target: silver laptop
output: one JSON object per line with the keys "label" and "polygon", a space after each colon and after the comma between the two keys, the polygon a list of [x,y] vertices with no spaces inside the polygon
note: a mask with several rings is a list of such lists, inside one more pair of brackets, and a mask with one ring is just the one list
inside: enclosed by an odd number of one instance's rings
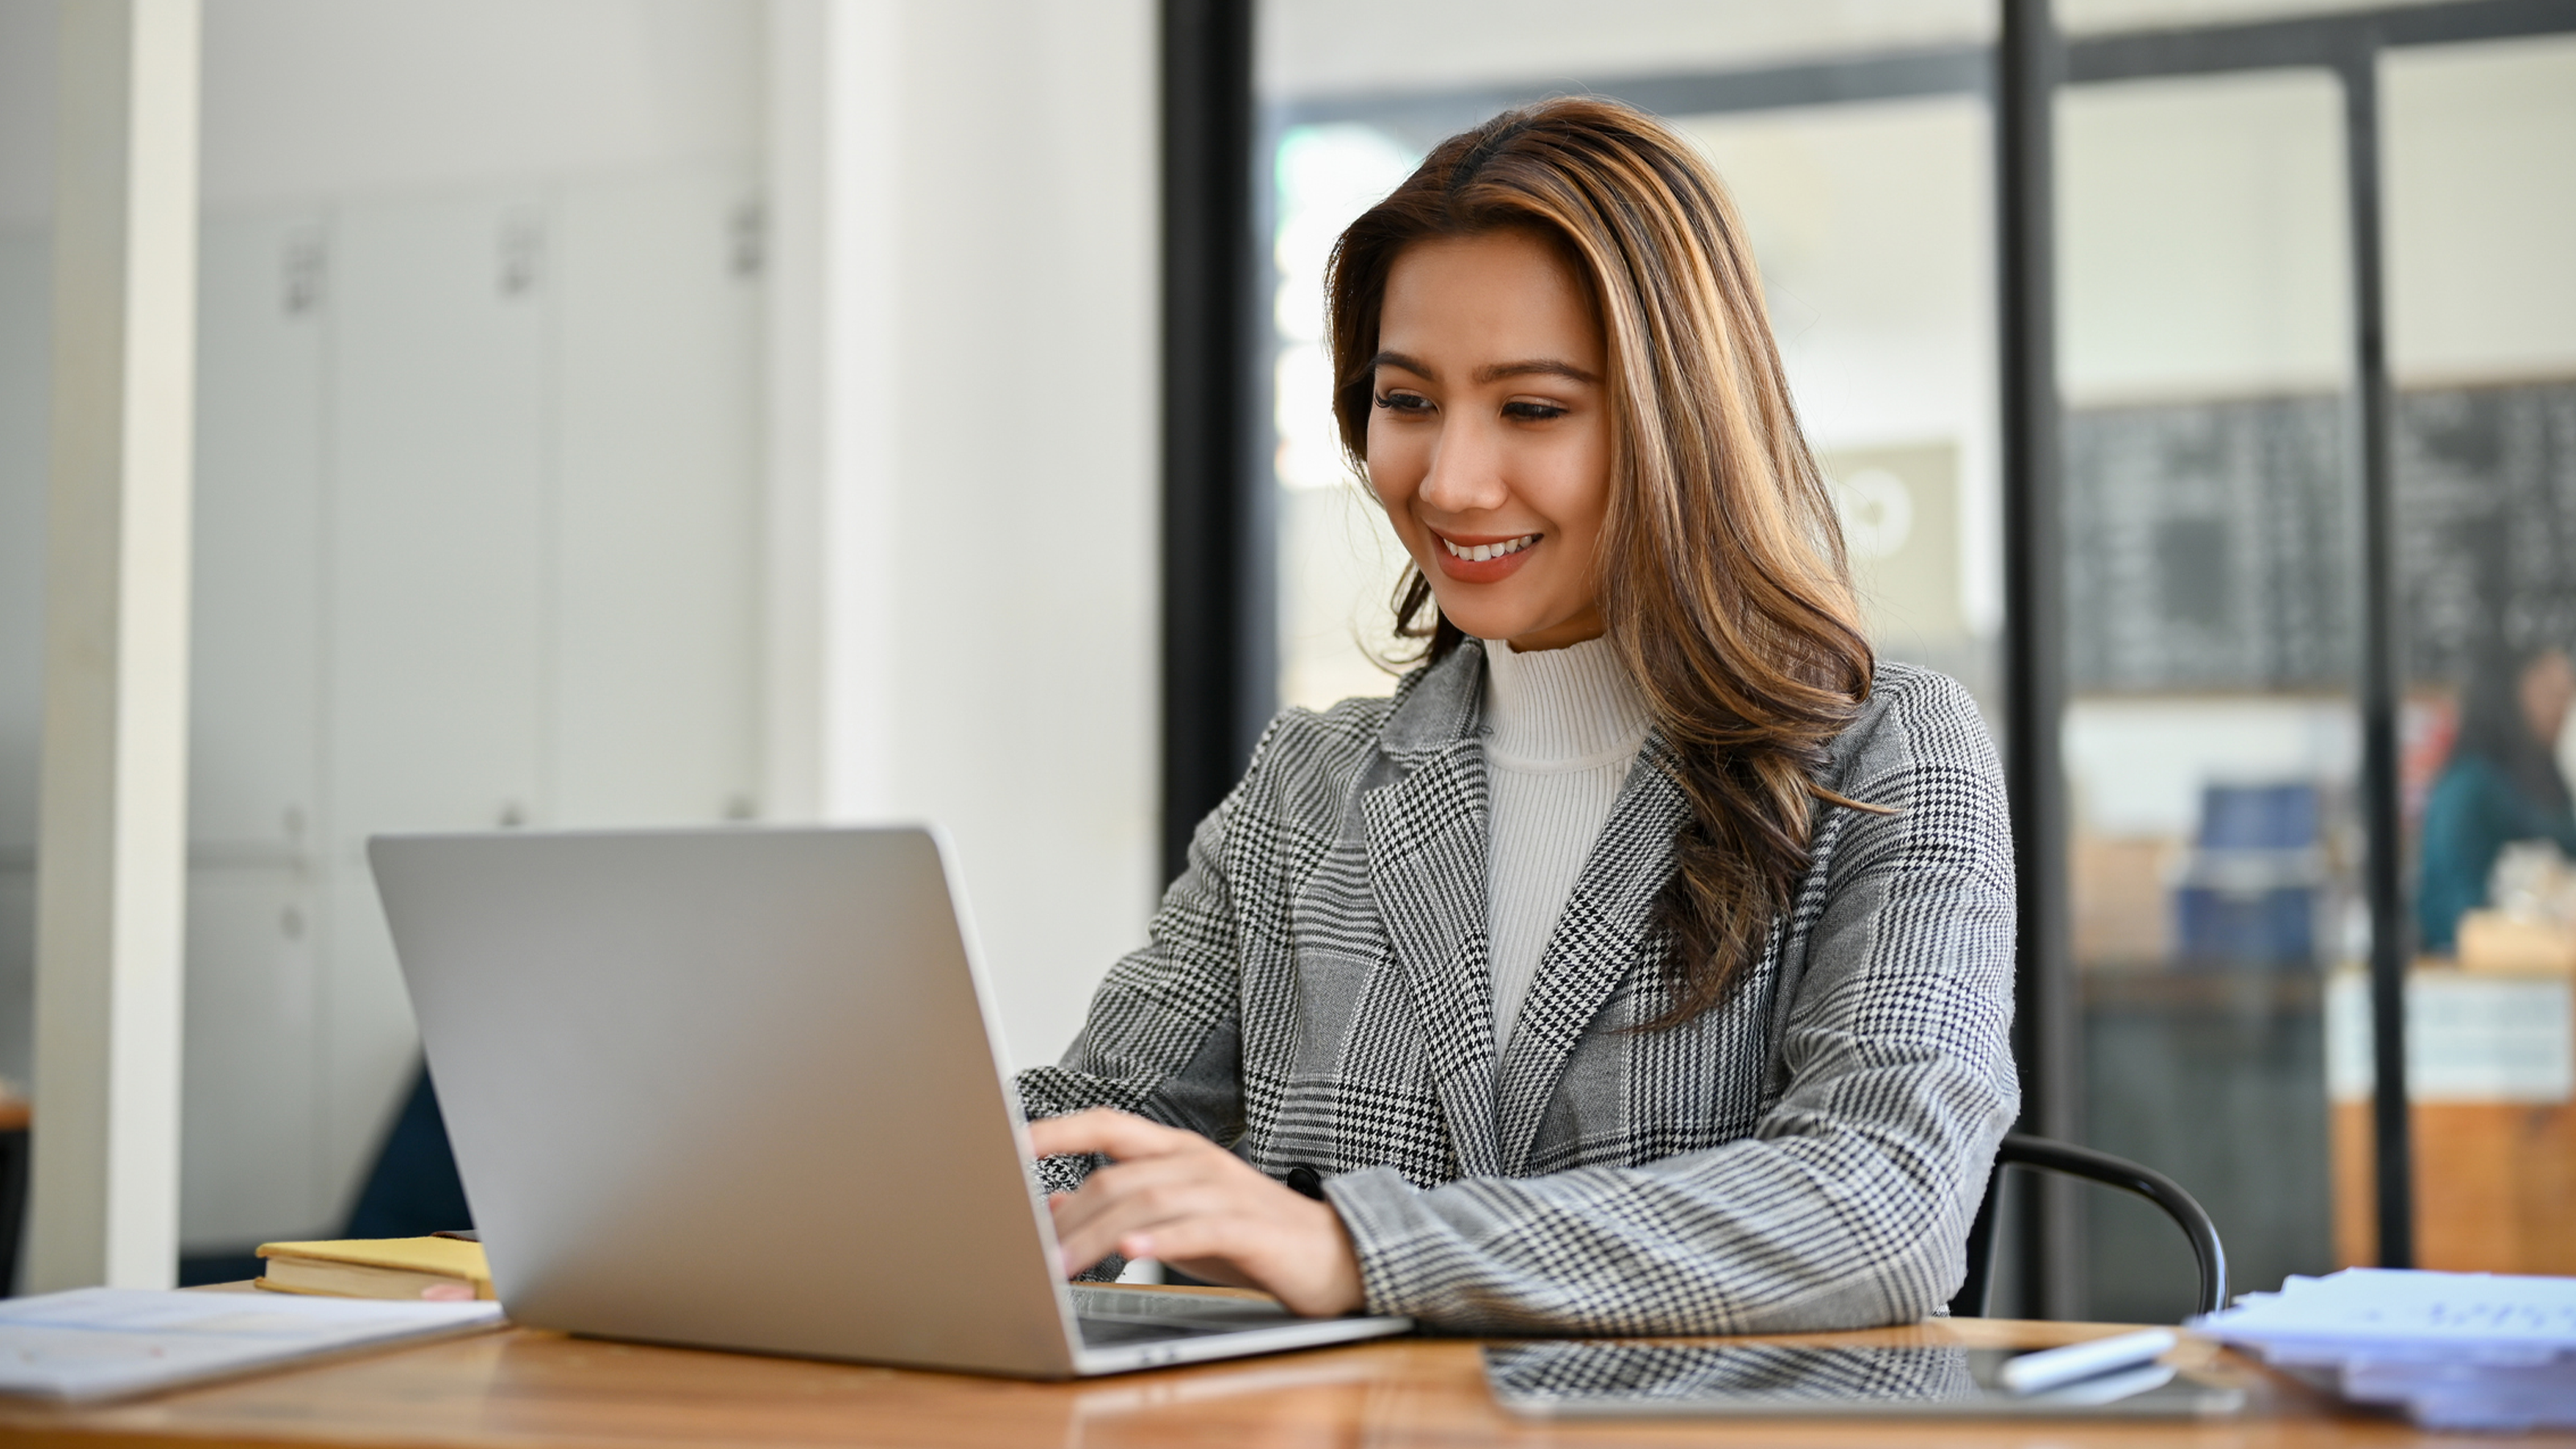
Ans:
{"label": "silver laptop", "polygon": [[954,871],[934,830],[892,827],[378,837],[369,851],[466,1191],[506,1312],[519,1323],[611,1337],[1039,1378],[1063,1378],[1370,1338],[1405,1331],[1405,1318],[1300,1319],[1266,1302],[1198,1293],[1066,1285],[1054,1270],[1055,1237],[1037,1188]]}

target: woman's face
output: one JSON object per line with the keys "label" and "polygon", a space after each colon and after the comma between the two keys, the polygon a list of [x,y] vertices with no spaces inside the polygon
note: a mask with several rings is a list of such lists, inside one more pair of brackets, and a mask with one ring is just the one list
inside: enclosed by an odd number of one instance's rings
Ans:
{"label": "woman's face", "polygon": [[1594,555],[1607,506],[1611,437],[1605,390],[1605,346],[1581,283],[1552,247],[1531,232],[1512,230],[1413,244],[1399,254],[1390,271],[1382,308],[1365,456],[1370,480],[1397,533],[1430,583],[1442,613],[1467,634],[1528,650],[1564,647],[1602,634]]}
{"label": "woman's face", "polygon": [[2518,681],[2520,701],[2527,724],[2538,741],[2545,746],[2554,746],[2565,726],[2571,707],[2576,707],[2576,666],[2565,651],[2552,649],[2529,662]]}

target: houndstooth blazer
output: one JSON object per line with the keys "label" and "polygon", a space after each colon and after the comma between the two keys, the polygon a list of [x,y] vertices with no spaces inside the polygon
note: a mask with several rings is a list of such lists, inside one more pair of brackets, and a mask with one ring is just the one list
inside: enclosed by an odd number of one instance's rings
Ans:
{"label": "houndstooth blazer", "polygon": [[[1689,810],[1651,734],[1577,880],[1499,1063],[1488,983],[1481,647],[1473,641],[1401,681],[1394,696],[1284,712],[1267,730],[1244,780],[1202,824],[1142,948],[1112,969],[1063,1061],[1017,1078],[1030,1118],[1107,1105],[1209,1135],[1270,1176],[1318,1173],[1354,1244],[1370,1308],[1465,1332],[1702,1333],[1823,1329],[1911,1321],[1938,1311],[1964,1276],[1962,1244],[2019,1095],[2008,1043],[2015,916],[2011,848],[1997,758],[1966,693],[1943,675],[1883,662],[1865,710],[1834,744],[1825,785],[1892,814],[1822,807],[1796,905],[1728,1001],[1677,1027],[1640,1033],[1672,1001],[1652,912]],[[1074,1188],[1093,1159],[1054,1158],[1040,1167],[1051,1189]]]}

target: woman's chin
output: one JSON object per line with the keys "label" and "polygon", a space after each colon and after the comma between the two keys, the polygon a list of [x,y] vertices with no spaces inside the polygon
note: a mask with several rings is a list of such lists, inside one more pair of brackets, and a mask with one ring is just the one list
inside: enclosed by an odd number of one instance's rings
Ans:
{"label": "woman's chin", "polygon": [[1483,607],[1452,608],[1448,600],[1440,599],[1442,616],[1468,636],[1491,642],[1509,639],[1529,632],[1533,622],[1526,616],[1515,616],[1512,612]]}

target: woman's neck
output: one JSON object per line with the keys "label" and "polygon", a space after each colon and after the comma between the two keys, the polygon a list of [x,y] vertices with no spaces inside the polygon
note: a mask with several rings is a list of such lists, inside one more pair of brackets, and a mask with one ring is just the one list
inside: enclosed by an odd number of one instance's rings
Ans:
{"label": "woman's neck", "polygon": [[1485,642],[1487,747],[1494,755],[1517,761],[1572,764],[1633,753],[1652,723],[1650,713],[1614,649],[1603,639],[1540,651],[1518,651],[1502,640]]}

